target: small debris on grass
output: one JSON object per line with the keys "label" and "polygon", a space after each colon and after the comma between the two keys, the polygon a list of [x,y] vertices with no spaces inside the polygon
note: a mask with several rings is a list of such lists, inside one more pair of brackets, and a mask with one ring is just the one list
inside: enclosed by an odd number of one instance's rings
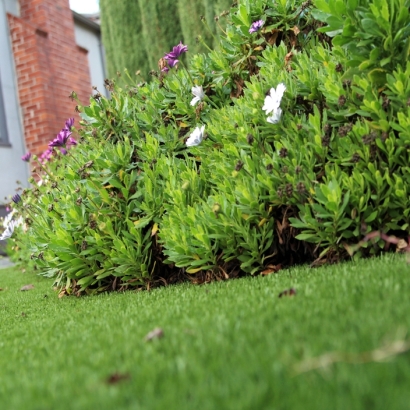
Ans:
{"label": "small debris on grass", "polygon": [[26,313],[24,312],[22,312],[21,315],[22,317],[26,317]]}
{"label": "small debris on grass", "polygon": [[324,369],[336,363],[363,364],[373,362],[383,362],[395,356],[408,352],[410,349],[410,341],[406,340],[398,340],[387,345],[370,351],[356,354],[340,352],[332,352],[326,353],[320,356],[307,359],[295,365],[294,370],[296,375],[319,369]]}
{"label": "small debris on grass", "polygon": [[3,291],[3,288],[0,288],[0,291]]}
{"label": "small debris on grass", "polygon": [[106,379],[106,383],[111,385],[116,384],[123,381],[131,379],[130,378],[130,374],[128,373],[122,373],[115,372]]}
{"label": "small debris on grass", "polygon": [[297,295],[295,294],[297,293],[295,288],[289,288],[279,293],[278,297],[280,298],[284,296],[289,296],[289,297]]}
{"label": "small debris on grass", "polygon": [[267,265],[266,269],[261,272],[262,275],[268,275],[273,273],[277,273],[283,267],[280,264],[276,265],[268,264],[270,265]]}
{"label": "small debris on grass", "polygon": [[150,341],[154,339],[158,339],[163,337],[164,336],[164,332],[162,328],[155,328],[145,336],[145,341]]}
{"label": "small debris on grass", "polygon": [[29,284],[24,286],[19,290],[22,291],[28,291],[34,289],[34,286],[31,284]]}
{"label": "small debris on grass", "polygon": [[397,244],[396,252],[401,252],[410,251],[410,249],[409,245],[404,239],[400,239]]}
{"label": "small debris on grass", "polygon": [[64,289],[60,291],[58,295],[59,300],[60,299],[67,295],[67,293],[66,289]]}

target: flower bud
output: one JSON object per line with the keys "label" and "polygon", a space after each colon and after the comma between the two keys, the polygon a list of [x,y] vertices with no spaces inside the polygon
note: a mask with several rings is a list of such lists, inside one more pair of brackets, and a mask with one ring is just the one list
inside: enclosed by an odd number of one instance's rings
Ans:
{"label": "flower bud", "polygon": [[236,165],[235,167],[235,171],[240,171],[242,168],[244,164],[243,162],[239,160]]}

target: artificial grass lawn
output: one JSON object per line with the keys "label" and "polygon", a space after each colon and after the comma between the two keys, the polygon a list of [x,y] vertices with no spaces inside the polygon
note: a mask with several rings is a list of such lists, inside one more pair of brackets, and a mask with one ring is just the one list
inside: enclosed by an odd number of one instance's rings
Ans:
{"label": "artificial grass lawn", "polygon": [[[397,340],[410,340],[410,267],[403,256],[387,255],[380,258],[315,269],[300,267],[263,277],[241,279],[198,286],[185,284],[146,292],[132,292],[79,298],[69,297],[58,299],[49,281],[11,268],[0,270],[0,356],[0,409],[6,409],[235,409],[390,409],[410,409],[410,352],[394,355],[387,362],[351,363],[335,363],[320,369],[296,375],[297,363],[334,351],[357,354],[390,345]],[[143,337],[158,325],[165,331],[162,338],[146,342]],[[278,294],[291,286],[297,290],[297,296],[279,298]],[[117,372],[129,377],[110,385],[107,379]],[[20,287],[31,282],[36,288],[22,293]]]}

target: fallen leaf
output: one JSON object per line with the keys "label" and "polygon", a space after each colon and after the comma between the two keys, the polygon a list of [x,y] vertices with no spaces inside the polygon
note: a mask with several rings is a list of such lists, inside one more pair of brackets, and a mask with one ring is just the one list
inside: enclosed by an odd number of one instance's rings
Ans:
{"label": "fallen leaf", "polygon": [[0,291],[3,291],[3,288],[0,288]]}
{"label": "fallen leaf", "polygon": [[202,267],[198,268],[195,268],[187,269],[186,272],[192,274],[194,274],[202,270]]}
{"label": "fallen leaf", "polygon": [[64,289],[60,291],[58,295],[58,298],[62,298],[67,295],[67,293],[66,289]]}
{"label": "fallen leaf", "polygon": [[186,123],[182,121],[178,122],[180,123],[177,122],[177,126],[178,124],[180,128],[185,128],[189,127],[189,124]]}
{"label": "fallen leaf", "polygon": [[397,247],[396,252],[399,252],[407,249],[408,248],[408,244],[407,243],[404,239],[400,239],[397,244]]}
{"label": "fallen leaf", "polygon": [[281,270],[281,265],[279,264],[277,265],[268,265],[265,270],[264,270],[260,273],[263,275],[270,275],[268,274],[279,272],[277,271]]}
{"label": "fallen leaf", "polygon": [[109,384],[116,384],[122,381],[124,381],[130,379],[130,374],[128,373],[120,373],[116,372],[109,376],[106,381],[108,385]]}
{"label": "fallen leaf", "polygon": [[295,296],[296,294],[296,289],[292,288],[290,288],[285,290],[280,293],[279,293],[278,297],[280,298],[284,296]]}
{"label": "fallen leaf", "polygon": [[167,67],[167,60],[166,62],[165,58],[160,58],[162,59],[159,59],[158,63],[158,67],[161,72],[163,69]]}
{"label": "fallen leaf", "polygon": [[164,335],[163,329],[161,328],[155,328],[145,336],[145,341],[150,341],[154,339],[158,339],[163,337]]}
{"label": "fallen leaf", "polygon": [[153,227],[151,231],[151,236],[154,236],[158,231],[159,230],[158,223],[154,223]]}
{"label": "fallen leaf", "polygon": [[276,42],[278,35],[280,31],[276,29],[274,29],[269,33],[267,33],[266,38],[267,42],[271,45],[274,45]]}
{"label": "fallen leaf", "polygon": [[267,218],[263,218],[258,224],[258,227],[262,227],[268,220]]}
{"label": "fallen leaf", "polygon": [[239,98],[242,94],[243,90],[244,80],[240,78],[239,79],[235,79],[234,82],[236,86],[236,90],[232,89],[230,95],[231,98]]}
{"label": "fallen leaf", "polygon": [[124,174],[124,170],[120,169],[122,170],[119,170],[119,177],[122,182],[123,180]]}
{"label": "fallen leaf", "polygon": [[291,52],[290,52],[286,54],[285,59],[285,65],[288,65],[291,61],[292,58],[294,54]]}
{"label": "fallen leaf", "polygon": [[24,286],[19,290],[22,291],[27,291],[35,288],[34,287],[32,284],[29,284]]}
{"label": "fallen leaf", "polygon": [[292,47],[295,47],[297,43],[297,39],[295,34],[293,33],[295,32],[290,32],[289,35],[289,41]]}
{"label": "fallen leaf", "polygon": [[289,30],[292,30],[296,36],[297,35],[300,33],[300,29],[295,25],[294,27]]}

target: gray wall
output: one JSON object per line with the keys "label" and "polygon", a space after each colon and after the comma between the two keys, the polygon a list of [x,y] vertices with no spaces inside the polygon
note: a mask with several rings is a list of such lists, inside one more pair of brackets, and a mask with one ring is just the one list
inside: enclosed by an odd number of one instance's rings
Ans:
{"label": "gray wall", "polygon": [[105,71],[104,52],[101,42],[101,37],[100,32],[78,20],[79,19],[75,19],[75,33],[76,43],[80,46],[88,50],[88,60],[92,85],[97,87],[99,92],[104,96],[108,96],[107,90],[104,86],[104,81],[106,77]]}
{"label": "gray wall", "polygon": [[[28,185],[27,181],[29,177],[29,165],[21,160],[21,156],[26,153],[21,111],[18,98],[17,80],[16,76],[6,12],[19,16],[19,0],[0,0],[0,102],[3,101],[3,114],[0,112],[0,132],[1,136],[0,149],[0,207],[9,202],[9,198],[14,194],[17,187],[16,180],[20,181],[24,186]],[[82,22],[75,18],[75,37],[78,45],[88,50],[88,56],[92,85],[95,85],[102,94],[107,96],[107,92],[104,86],[105,72],[103,52],[98,27]],[[7,140],[4,144],[4,136]]]}
{"label": "gray wall", "polygon": [[7,135],[8,142],[0,144],[0,206],[8,202],[10,197],[14,194],[17,187],[16,181],[19,180],[26,186],[29,175],[29,169],[27,164],[21,160],[21,156],[26,152],[24,141],[21,112],[18,99],[18,93],[16,77],[9,30],[6,13],[8,12],[15,15],[19,15],[19,5],[18,0],[0,0],[0,90],[3,103],[4,115],[2,122],[3,128]]}

